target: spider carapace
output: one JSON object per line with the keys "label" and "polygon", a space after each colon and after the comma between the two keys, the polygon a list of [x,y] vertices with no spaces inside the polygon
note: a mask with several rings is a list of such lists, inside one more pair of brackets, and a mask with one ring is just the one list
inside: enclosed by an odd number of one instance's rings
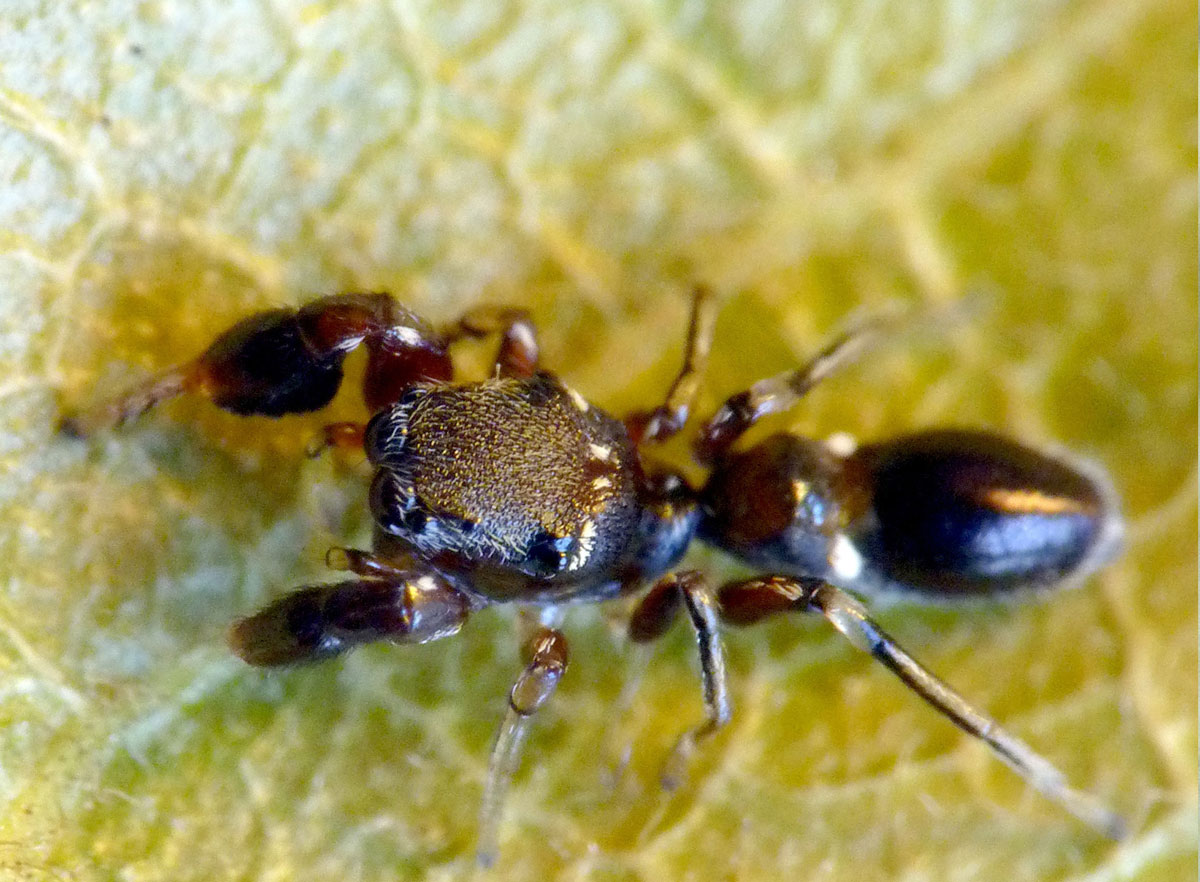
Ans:
{"label": "spider carapace", "polygon": [[[363,448],[375,471],[369,495],[376,536],[371,551],[332,548],[326,561],[353,578],[296,589],[230,628],[233,651],[252,665],[271,666],[328,658],[365,642],[423,643],[455,635],[473,612],[495,604],[518,604],[525,664],[511,690],[490,759],[481,815],[478,858],[487,865],[495,856],[503,800],[532,717],[554,692],[568,664],[567,641],[560,629],[567,605],[639,595],[628,626],[634,642],[660,637],[684,609],[698,640],[705,712],[702,722],[682,734],[663,768],[664,785],[678,785],[696,748],[731,718],[719,625],[748,624],[786,612],[818,612],[854,645],[875,657],[929,704],[979,740],[1039,791],[1107,835],[1119,836],[1122,821],[1092,797],[1069,787],[1058,770],[916,662],[869,617],[859,597],[910,595],[932,602],[1008,595],[1078,580],[1114,556],[1122,524],[1109,484],[1097,469],[981,431],[932,430],[859,447],[777,433],[747,448],[736,443],[762,417],[786,409],[889,331],[888,320],[866,321],[830,344],[806,365],[733,395],[697,427],[692,451],[708,476],[699,487],[655,459],[652,448],[685,428],[713,336],[715,302],[704,288],[695,289],[684,364],[661,405],[617,420],[539,367],[535,329],[526,311],[500,307],[481,307],[437,329],[384,294],[345,294],[247,317],[222,334],[201,355],[110,402],[63,421],[63,432],[81,437],[118,425],[176,394],[195,392],[232,413],[275,416],[321,409],[336,395],[346,354],[361,345],[368,351],[363,391],[370,421],[327,425],[317,447]],[[713,587],[700,571],[675,568],[694,539],[716,545],[765,572],[760,576]],[[450,351],[456,340],[499,336],[492,379],[455,383]]]}

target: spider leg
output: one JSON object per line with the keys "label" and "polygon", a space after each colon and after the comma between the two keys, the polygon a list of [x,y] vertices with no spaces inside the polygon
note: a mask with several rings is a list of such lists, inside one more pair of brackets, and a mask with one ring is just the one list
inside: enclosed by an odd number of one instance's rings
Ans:
{"label": "spider leg", "polygon": [[494,862],[497,850],[499,825],[508,788],[519,766],[522,750],[533,716],[555,691],[568,663],[568,646],[564,636],[558,629],[543,626],[537,629],[524,645],[524,654],[528,662],[511,689],[505,714],[498,729],[489,760],[480,815],[478,844],[476,858],[480,867],[489,867]]}
{"label": "spider leg", "polygon": [[325,559],[326,566],[333,570],[349,572],[365,578],[391,580],[395,581],[407,579],[417,564],[411,555],[404,554],[397,557],[345,547],[335,546],[328,549]]}
{"label": "spider leg", "polygon": [[333,449],[348,452],[363,452],[366,424],[352,421],[345,421],[323,425],[320,433],[307,446],[305,451],[308,458],[318,458],[327,450]]}
{"label": "spider leg", "polygon": [[236,622],[229,630],[229,643],[236,654],[251,665],[265,667],[323,660],[370,641],[385,640],[397,643],[423,643],[455,634],[466,620],[470,607],[468,599],[436,574],[395,571],[383,577],[301,587],[276,600],[257,613]]}
{"label": "spider leg", "polygon": [[683,365],[668,391],[663,404],[650,411],[638,411],[627,417],[626,423],[631,429],[631,436],[640,443],[665,441],[683,429],[695,400],[711,348],[714,333],[717,305],[710,289],[701,284],[693,289],[691,311]]}
{"label": "spider leg", "polygon": [[859,358],[889,333],[897,328],[901,320],[895,316],[883,315],[868,318],[848,330],[830,343],[808,362],[800,367],[754,383],[750,388],[730,396],[702,426],[694,443],[695,457],[703,464],[712,464],[749,429],[763,417],[783,411],[795,405],[813,388]]}
{"label": "spider leg", "polygon": [[676,617],[680,606],[684,607],[695,631],[700,659],[705,715],[703,722],[685,731],[678,739],[663,768],[661,778],[664,789],[676,789],[686,778],[691,759],[700,745],[730,721],[732,711],[728,693],[726,668],[723,647],[720,637],[716,598],[700,572],[688,570],[665,575],[651,588],[631,617],[630,634],[635,643],[655,639],[665,633]]}
{"label": "spider leg", "polygon": [[60,421],[61,432],[82,438],[133,420],[160,402],[186,392],[200,395],[223,409],[241,415],[277,416],[320,410],[332,400],[342,382],[342,364],[349,351],[365,344],[369,359],[363,380],[363,398],[372,413],[395,401],[413,382],[450,379],[453,373],[446,342],[421,319],[385,294],[343,294],[319,299],[299,309],[278,309],[256,313],[232,325],[195,359],[171,369],[124,394]]}
{"label": "spider leg", "polygon": [[922,699],[964,731],[984,742],[994,754],[1039,792],[1108,837],[1119,840],[1126,830],[1122,819],[1090,795],[1070,788],[1062,772],[924,667],[870,618],[862,604],[846,593],[820,580],[777,576],[768,576],[722,586],[717,592],[723,618],[737,624],[751,624],[773,614],[790,610],[819,612],[856,647],[872,655]]}
{"label": "spider leg", "polygon": [[480,338],[496,333],[502,335],[494,364],[501,377],[530,378],[537,372],[539,361],[539,349],[535,325],[525,309],[484,305],[468,311],[453,325],[442,333],[451,342],[465,338]]}

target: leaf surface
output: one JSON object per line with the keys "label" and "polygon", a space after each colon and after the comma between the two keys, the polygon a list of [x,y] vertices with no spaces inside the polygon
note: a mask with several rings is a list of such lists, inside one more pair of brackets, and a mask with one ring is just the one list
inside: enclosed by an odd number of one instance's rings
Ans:
{"label": "leaf surface", "polygon": [[[480,613],[458,639],[419,648],[371,647],[338,662],[263,676],[230,659],[222,641],[226,623],[294,585],[317,579],[329,544],[367,541],[364,477],[353,462],[305,461],[302,448],[322,421],[358,415],[353,394],[320,417],[241,421],[193,401],[173,402],[129,429],[80,445],[51,434],[61,407],[94,401],[194,353],[245,312],[345,289],[389,290],[437,321],[489,299],[525,304],[540,320],[547,364],[616,413],[657,400],[679,362],[689,285],[706,280],[724,299],[704,405],[801,360],[853,314],[900,303],[935,309],[968,300],[965,317],[890,344],[777,424],[818,435],[844,430],[869,439],[935,423],[986,426],[1082,452],[1112,473],[1130,520],[1127,554],[1082,588],[1015,607],[883,610],[883,623],[918,655],[1132,821],[1131,839],[1115,847],[1065,817],[817,622],[785,621],[729,635],[736,719],[703,756],[690,786],[669,797],[656,787],[658,765],[676,734],[701,713],[692,652],[681,628],[656,650],[629,715],[613,715],[623,684],[638,667],[592,608],[571,611],[572,670],[535,732],[512,798],[496,880],[1175,880],[1196,875],[1196,11],[1178,0],[978,2],[374,2],[23,3],[6,10],[0,33],[0,511],[8,528],[0,535],[0,869],[19,880],[377,880],[468,879],[488,742],[518,662],[505,610]],[[614,787],[606,781],[607,749],[632,744],[630,768]],[[700,551],[695,561],[725,575],[730,562]]]}

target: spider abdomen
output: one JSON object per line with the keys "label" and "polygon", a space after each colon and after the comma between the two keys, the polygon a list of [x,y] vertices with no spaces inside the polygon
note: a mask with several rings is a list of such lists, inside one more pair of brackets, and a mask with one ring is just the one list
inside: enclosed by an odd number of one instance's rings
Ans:
{"label": "spider abdomen", "polygon": [[823,579],[862,592],[898,591],[933,597],[976,597],[1051,586],[1089,572],[1110,559],[1118,548],[1122,523],[1106,481],[1079,466],[987,432],[940,429],[864,446],[844,457],[818,441],[785,434],[772,436],[746,450],[725,454],[705,486],[704,537],[754,565],[795,575]]}
{"label": "spider abdomen", "polygon": [[871,514],[850,530],[856,545],[887,586],[920,592],[965,597],[1058,585],[1107,561],[1117,551],[1121,529],[1112,493],[1102,479],[1075,465],[996,435],[978,431],[946,430],[915,434],[863,447],[850,458],[853,466],[868,476],[872,487]]}

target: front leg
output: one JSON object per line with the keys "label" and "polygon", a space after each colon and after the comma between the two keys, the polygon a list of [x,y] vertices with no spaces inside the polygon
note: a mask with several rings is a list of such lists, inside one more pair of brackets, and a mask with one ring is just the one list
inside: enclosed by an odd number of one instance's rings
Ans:
{"label": "front leg", "polygon": [[379,571],[371,578],[302,587],[268,605],[259,612],[235,623],[229,631],[229,642],[235,653],[250,665],[267,667],[323,660],[365,643],[382,640],[398,643],[422,643],[456,634],[471,610],[468,598],[436,574],[397,570]]}
{"label": "front leg", "polygon": [[453,372],[446,341],[421,319],[384,294],[350,294],[322,298],[297,310],[279,309],[257,313],[234,324],[194,360],[169,370],[113,400],[62,420],[60,431],[80,438],[129,422],[162,401],[186,393],[198,394],[233,414],[275,416],[319,410],[332,400],[342,382],[342,365],[347,353],[362,344],[368,349],[368,363],[363,382],[363,398],[373,413],[398,399],[406,387],[423,380],[449,380]]}

